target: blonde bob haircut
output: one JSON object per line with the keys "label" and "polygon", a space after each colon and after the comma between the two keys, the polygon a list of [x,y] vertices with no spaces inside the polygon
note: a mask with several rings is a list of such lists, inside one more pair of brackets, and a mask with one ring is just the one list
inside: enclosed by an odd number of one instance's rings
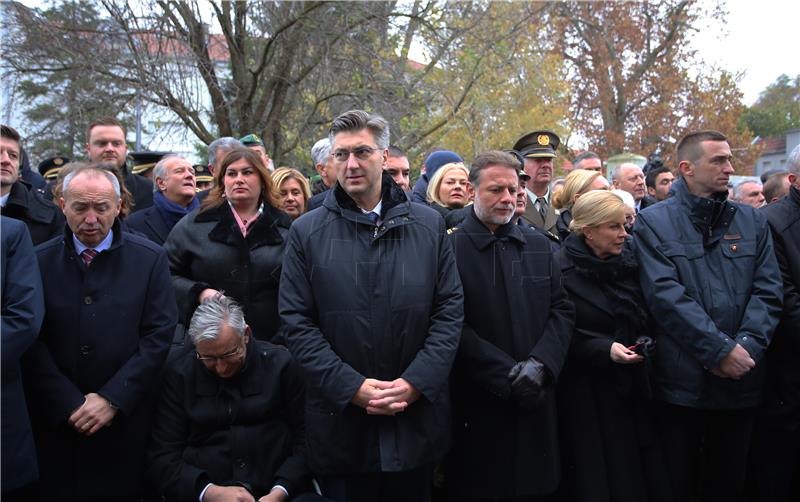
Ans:
{"label": "blonde bob haircut", "polygon": [[447,173],[455,169],[461,169],[469,180],[469,171],[463,162],[453,162],[441,166],[434,174],[429,183],[426,194],[427,201],[430,203],[435,203],[443,207],[447,207],[445,203],[439,197],[438,193],[442,183]]}
{"label": "blonde bob haircut", "polygon": [[557,209],[566,209],[571,210],[574,203],[574,199],[576,195],[582,195],[588,191],[591,184],[599,177],[603,175],[599,172],[590,170],[578,169],[580,170],[574,170],[567,175],[564,185],[561,191],[556,194],[552,202],[553,207]]}
{"label": "blonde bob haircut", "polygon": [[288,167],[280,167],[271,173],[273,185],[273,193],[275,200],[278,200],[280,196],[281,185],[288,179],[295,179],[299,184],[304,196],[304,203],[302,213],[305,213],[307,207],[308,201],[311,197],[311,193],[309,181],[301,172],[296,169]]}
{"label": "blonde bob haircut", "polygon": [[583,228],[590,227],[594,227],[626,218],[626,206],[620,197],[610,191],[600,190],[595,190],[584,194],[576,201],[572,209],[572,220],[569,226],[571,232],[580,232]]}

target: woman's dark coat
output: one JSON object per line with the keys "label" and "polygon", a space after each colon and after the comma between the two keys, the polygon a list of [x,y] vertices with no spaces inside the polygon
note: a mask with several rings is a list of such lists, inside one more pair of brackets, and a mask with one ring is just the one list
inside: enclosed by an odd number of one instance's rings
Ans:
{"label": "woman's dark coat", "polygon": [[246,484],[256,498],[267,494],[275,484],[280,484],[293,496],[310,487],[310,473],[306,465],[303,409],[304,403],[303,381],[299,369],[286,348],[250,338],[248,345],[245,366],[240,373],[228,379],[219,378],[206,369],[192,352],[171,363],[165,375],[154,423],[152,440],[148,452],[148,472],[161,493],[172,501],[196,501],[203,488],[210,482],[222,485]]}
{"label": "woman's dark coat", "polygon": [[186,326],[197,306],[198,295],[203,289],[210,288],[223,291],[225,295],[233,298],[242,306],[247,321],[256,339],[271,340],[278,331],[279,323],[277,310],[278,290],[286,237],[291,221],[286,214],[267,204],[264,205],[264,212],[251,227],[246,238],[242,236],[228,204],[224,202],[221,206],[203,211],[197,210],[187,215],[176,224],[164,245],[167,251],[181,319]]}
{"label": "woman's dark coat", "polygon": [[[558,386],[559,419],[563,470],[559,499],[565,502],[639,502],[670,500],[668,487],[647,399],[648,389],[648,364],[623,365],[615,363],[610,359],[611,344],[615,341],[627,346],[633,345],[636,338],[628,339],[620,336],[614,311],[613,301],[601,287],[601,279],[584,275],[566,249],[577,240],[586,253],[591,253],[580,235],[571,234],[558,254],[566,289],[575,306],[575,329],[566,363]],[[634,275],[628,279],[634,288],[638,288],[638,279]],[[633,263],[632,252],[626,248],[625,256]],[[647,326],[646,313],[640,322]],[[649,331],[638,334],[650,335]]]}
{"label": "woman's dark coat", "polygon": [[532,356],[544,363],[552,377],[558,377],[566,355],[573,326],[573,308],[562,285],[561,274],[552,254],[549,240],[540,233],[526,226],[509,223],[501,227],[493,234],[480,222],[471,207],[461,225],[450,233],[463,286],[465,319],[459,350],[451,379],[453,392],[453,446],[447,461],[446,481],[449,493],[458,501],[460,496],[503,498],[549,493],[557,488],[559,477],[556,407],[553,381],[548,388],[544,403],[535,410],[526,410],[519,406],[511,394],[509,372],[516,363]]}

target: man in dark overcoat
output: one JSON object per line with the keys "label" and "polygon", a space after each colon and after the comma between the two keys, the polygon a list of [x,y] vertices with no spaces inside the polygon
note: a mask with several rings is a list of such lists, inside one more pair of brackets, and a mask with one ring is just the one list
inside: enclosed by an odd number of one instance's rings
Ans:
{"label": "man in dark overcoat", "polygon": [[2,413],[2,501],[29,500],[35,493],[35,482],[38,477],[36,454],[22,382],[20,362],[23,355],[37,337],[44,314],[44,305],[41,281],[37,263],[29,233],[24,223],[4,216],[0,224],[2,238],[0,266],[2,270],[0,277],[2,284],[2,315],[0,356],[2,354],[2,401],[0,409]]}
{"label": "man in dark overcoat", "polygon": [[95,165],[87,165],[69,174],[64,181],[64,195],[59,202],[68,222],[64,235],[40,245],[37,250],[44,291],[46,312],[39,338],[30,349],[23,363],[39,462],[41,496],[63,500],[135,500],[141,492],[145,450],[156,393],[157,383],[177,319],[177,315],[166,255],[162,248],[147,240],[121,231],[117,217],[121,204],[119,183],[113,175]]}
{"label": "man in dark overcoat", "polygon": [[463,297],[451,245],[446,239],[443,219],[433,209],[409,202],[405,194],[383,169],[389,144],[389,126],[383,118],[356,109],[334,119],[331,132],[337,180],[321,207],[303,215],[291,225],[279,291],[279,308],[290,349],[304,371],[307,383],[306,418],[309,462],[322,486],[323,495],[336,501],[428,502],[433,463],[447,451],[449,426],[449,375],[461,332]]}
{"label": "man in dark overcoat", "polygon": [[755,470],[753,477],[757,482],[758,501],[771,501],[780,502],[800,499],[800,368],[797,363],[800,358],[800,145],[790,153],[787,163],[788,179],[791,184],[789,194],[777,202],[767,205],[761,210],[766,216],[772,233],[775,252],[783,280],[784,302],[782,314],[771,345],[767,351],[767,379],[765,389],[765,399],[759,411],[752,449],[752,465]]}
{"label": "man in dark overcoat", "polygon": [[446,481],[450,499],[456,501],[537,500],[537,496],[554,492],[559,483],[559,458],[554,385],[565,359],[574,322],[573,306],[566,296],[559,267],[555,264],[549,240],[541,233],[512,221],[516,206],[519,164],[516,158],[505,152],[488,152],[478,156],[471,166],[470,181],[475,190],[475,203],[463,222],[449,233],[454,243],[458,267],[464,287],[465,315],[461,342],[452,377],[453,393],[453,446],[446,463]]}

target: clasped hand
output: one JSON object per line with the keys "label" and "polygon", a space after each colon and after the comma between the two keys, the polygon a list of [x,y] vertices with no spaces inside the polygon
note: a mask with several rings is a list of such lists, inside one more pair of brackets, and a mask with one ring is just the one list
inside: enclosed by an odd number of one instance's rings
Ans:
{"label": "clasped hand", "polygon": [[546,367],[533,356],[527,359],[519,362],[512,367],[509,373],[508,377],[511,382],[511,390],[513,396],[520,406],[527,409],[533,409],[539,406],[543,402],[545,395],[545,387],[548,375]]}
{"label": "clasped hand", "polygon": [[85,396],[85,402],[74,411],[69,418],[68,422],[77,432],[86,436],[91,436],[105,426],[110,426],[117,410],[110,405],[109,401],[95,393],[90,393]]}
{"label": "clasped hand", "polygon": [[373,415],[394,415],[403,411],[420,397],[420,393],[409,382],[402,378],[391,381],[383,381],[375,379],[366,378],[352,400],[353,404],[366,409],[367,413]]}

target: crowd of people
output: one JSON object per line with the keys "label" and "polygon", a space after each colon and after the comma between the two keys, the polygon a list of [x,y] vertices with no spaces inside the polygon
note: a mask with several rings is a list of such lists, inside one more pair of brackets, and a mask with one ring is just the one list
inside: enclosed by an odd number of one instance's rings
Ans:
{"label": "crowd of people", "polygon": [[338,116],[310,152],[317,176],[311,181],[298,168],[275,167],[258,135],[218,138],[208,146],[208,165],[196,165],[177,155],[143,156],[129,169],[125,127],[113,117],[99,117],[87,127],[85,163],[58,156],[41,162],[38,176],[30,167],[19,132],[3,124],[0,142],[2,224],[2,500],[60,499],[70,501],[600,502],[787,501],[800,497],[800,169],[800,146],[790,153],[785,171],[730,187],[732,151],[724,134],[709,130],[689,133],[676,144],[675,165],[622,163],[605,176],[599,155],[582,152],[563,181],[552,179],[560,138],[551,131],[529,131],[509,148],[483,152],[468,162],[456,152],[436,148],[425,157],[421,177],[412,187],[405,152],[390,143],[390,126],[380,115],[353,109]]}

